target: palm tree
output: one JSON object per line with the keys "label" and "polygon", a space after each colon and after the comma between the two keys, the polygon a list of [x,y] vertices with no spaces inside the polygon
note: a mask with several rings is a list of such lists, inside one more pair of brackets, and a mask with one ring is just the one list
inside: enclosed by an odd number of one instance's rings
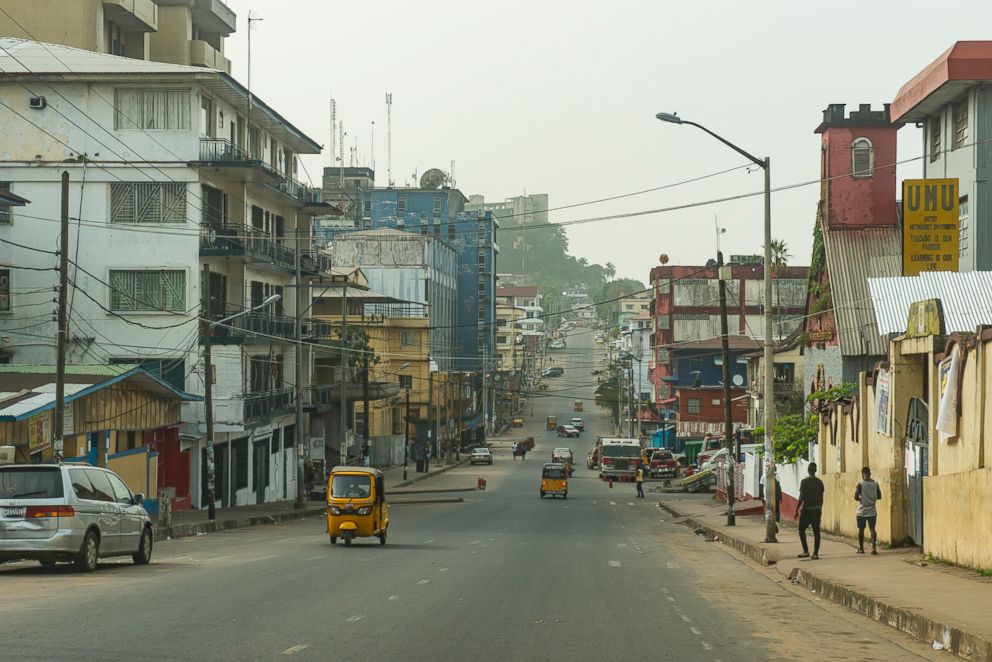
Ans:
{"label": "palm tree", "polygon": [[[780,295],[778,279],[788,265],[788,260],[793,256],[789,253],[787,243],[781,239],[772,239],[770,243],[771,253],[771,275],[775,282],[775,295],[776,299],[775,308],[780,310]],[[781,321],[779,320],[778,328],[779,330],[779,340],[782,339]]]}

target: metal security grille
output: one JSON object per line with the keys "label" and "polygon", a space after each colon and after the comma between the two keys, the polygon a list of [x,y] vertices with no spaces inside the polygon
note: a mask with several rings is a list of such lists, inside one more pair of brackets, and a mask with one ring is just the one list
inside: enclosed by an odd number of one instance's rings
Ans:
{"label": "metal security grille", "polygon": [[186,307],[186,273],[180,270],[141,271],[133,270],[112,270],[110,274],[111,294],[111,309],[115,311],[170,311],[183,312]]}
{"label": "metal security grille", "polygon": [[187,188],[185,183],[135,182],[113,182],[111,186],[111,223],[185,223],[187,206]]}

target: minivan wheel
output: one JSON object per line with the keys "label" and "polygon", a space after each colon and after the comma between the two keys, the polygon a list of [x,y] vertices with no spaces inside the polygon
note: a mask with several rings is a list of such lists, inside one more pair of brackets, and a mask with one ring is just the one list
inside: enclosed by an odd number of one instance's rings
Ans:
{"label": "minivan wheel", "polygon": [[138,551],[132,556],[133,562],[137,565],[142,565],[149,564],[152,556],[153,541],[153,537],[150,529],[146,527],[142,534]]}
{"label": "minivan wheel", "polygon": [[74,561],[74,565],[77,570],[83,572],[92,572],[97,569],[99,560],[99,539],[97,534],[92,530],[87,532],[82,543],[79,554]]}

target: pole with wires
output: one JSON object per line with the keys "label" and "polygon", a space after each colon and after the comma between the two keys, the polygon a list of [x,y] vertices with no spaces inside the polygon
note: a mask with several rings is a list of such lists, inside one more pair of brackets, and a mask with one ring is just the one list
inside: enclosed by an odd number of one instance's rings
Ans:
{"label": "pole with wires", "polygon": [[58,328],[56,382],[54,425],[52,440],[53,451],[56,462],[62,462],[64,451],[64,422],[65,374],[68,332],[67,296],[68,286],[69,197],[69,171],[63,171],[61,178],[61,205],[59,267],[59,283],[57,321]]}
{"label": "pole with wires", "polygon": [[205,262],[203,266],[203,286],[204,290],[202,307],[203,351],[204,377],[204,410],[206,430],[205,452],[206,456],[206,500],[208,512],[208,518],[211,522],[216,519],[215,491],[215,467],[214,426],[212,400],[213,370],[211,351],[211,337],[213,326],[210,322],[210,299],[211,295],[210,280],[210,269],[209,264]]}
{"label": "pole with wires", "polygon": [[295,443],[297,454],[296,470],[297,480],[297,492],[293,507],[301,510],[305,505],[305,500],[310,487],[306,483],[306,472],[305,467],[309,460],[309,439],[304,435],[303,422],[303,361],[302,324],[302,283],[300,241],[299,216],[297,218],[295,245],[295,328],[294,332],[295,348],[295,398]]}
{"label": "pole with wires", "polygon": [[730,378],[731,380],[726,284],[732,276],[732,267],[724,266],[722,252],[718,251],[717,256],[719,294],[721,318],[721,336],[723,391],[723,404],[725,424],[724,439],[724,445],[728,452],[726,465],[727,475],[727,526],[735,526],[735,483],[734,478],[736,457],[734,453],[734,443]]}

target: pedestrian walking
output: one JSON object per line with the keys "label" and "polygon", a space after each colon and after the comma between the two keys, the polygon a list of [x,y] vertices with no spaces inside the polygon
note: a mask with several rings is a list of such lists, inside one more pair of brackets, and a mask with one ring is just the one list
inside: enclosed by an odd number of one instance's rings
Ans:
{"label": "pedestrian walking", "polygon": [[513,442],[511,451],[512,455],[512,459],[515,461],[516,457],[518,453],[518,444]]}
{"label": "pedestrian walking", "polygon": [[870,467],[863,467],[862,472],[862,479],[857,486],[854,497],[858,504],[856,515],[859,545],[857,553],[864,554],[864,539],[866,523],[870,529],[871,537],[871,555],[877,555],[877,542],[876,523],[877,515],[876,502],[882,498],[881,490],[877,482],[872,479]]}
{"label": "pedestrian walking", "polygon": [[774,476],[775,484],[774,482],[775,498],[775,519],[776,523],[781,522],[781,506],[783,499],[781,485],[776,471]]}
{"label": "pedestrian walking", "polygon": [[[817,467],[816,463],[809,463],[808,468],[808,476],[801,481],[797,509],[798,524],[800,539],[803,551],[797,558],[810,558],[817,561],[821,539],[820,530],[824,490],[824,484],[816,475]],[[812,555],[810,557],[806,536],[806,530],[812,526],[814,547]]]}
{"label": "pedestrian walking", "polygon": [[643,467],[639,466],[637,470],[635,475],[636,483],[637,497],[644,498],[643,487],[644,472]]}

